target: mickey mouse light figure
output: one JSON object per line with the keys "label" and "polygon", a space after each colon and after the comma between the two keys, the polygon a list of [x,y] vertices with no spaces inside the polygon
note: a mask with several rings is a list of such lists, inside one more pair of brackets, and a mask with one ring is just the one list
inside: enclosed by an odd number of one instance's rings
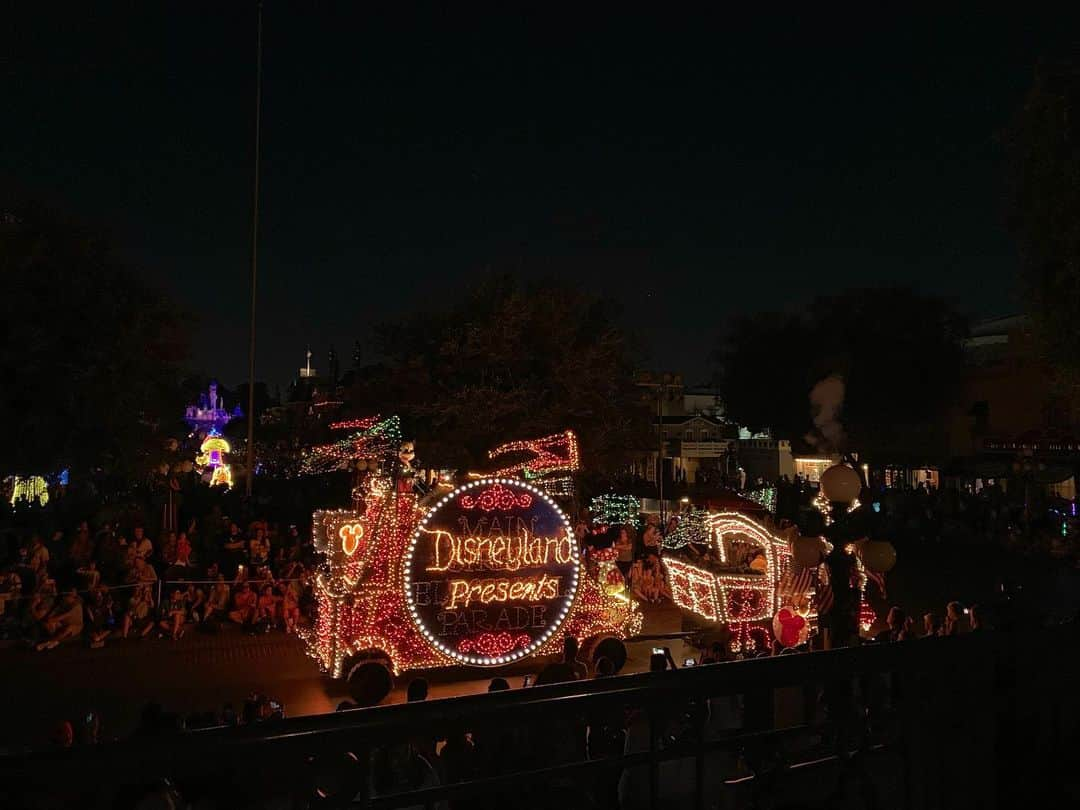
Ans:
{"label": "mickey mouse light figure", "polygon": [[411,441],[405,441],[400,445],[398,453],[398,468],[395,476],[396,488],[397,492],[413,492],[416,472],[412,465],[415,458],[415,444]]}

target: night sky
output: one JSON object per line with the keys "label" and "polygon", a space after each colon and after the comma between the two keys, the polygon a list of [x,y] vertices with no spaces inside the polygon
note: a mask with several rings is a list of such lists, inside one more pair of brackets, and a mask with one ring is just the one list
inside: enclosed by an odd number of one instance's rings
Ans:
{"label": "night sky", "polygon": [[[429,307],[468,288],[486,268],[567,279],[616,298],[642,343],[641,364],[704,377],[714,339],[732,313],[797,306],[815,294],[857,285],[909,283],[949,296],[976,318],[1017,311],[1016,257],[1002,223],[1003,156],[996,139],[1029,88],[1036,59],[1060,53],[1076,22],[1055,18],[791,16],[775,6],[769,16],[629,17],[621,5],[587,18],[579,9],[501,12],[373,10],[368,3],[287,3],[268,0],[265,9],[259,377],[283,386],[293,377],[310,342],[320,369],[333,342],[346,367],[354,339],[368,339],[372,323],[415,307]],[[28,4],[12,28],[16,48],[4,62],[3,180],[22,192],[111,231],[129,258],[196,312],[193,365],[232,386],[246,378],[255,4],[223,3]]]}

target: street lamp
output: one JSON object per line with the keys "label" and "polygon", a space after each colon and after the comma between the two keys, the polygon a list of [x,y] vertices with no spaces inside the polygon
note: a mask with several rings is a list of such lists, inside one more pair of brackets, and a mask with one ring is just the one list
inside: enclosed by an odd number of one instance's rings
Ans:
{"label": "street lamp", "polygon": [[819,485],[822,493],[829,502],[833,520],[831,525],[824,530],[832,545],[832,549],[825,557],[824,561],[827,567],[833,595],[833,606],[828,615],[829,647],[847,646],[857,633],[858,609],[856,598],[858,590],[850,585],[854,560],[845,549],[847,544],[845,520],[850,505],[857,499],[862,487],[862,480],[857,471],[847,464],[839,463],[827,469],[821,474]]}

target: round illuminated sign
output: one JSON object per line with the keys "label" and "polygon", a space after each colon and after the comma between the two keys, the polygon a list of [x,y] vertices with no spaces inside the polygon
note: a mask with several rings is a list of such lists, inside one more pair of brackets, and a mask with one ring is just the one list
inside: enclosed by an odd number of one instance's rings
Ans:
{"label": "round illuminated sign", "polygon": [[432,647],[463,664],[490,666],[505,664],[532,654],[555,634],[570,611],[578,585],[579,553],[569,520],[545,492],[516,479],[488,478],[464,485],[444,496],[421,521],[413,535],[403,562],[405,598],[413,622]]}

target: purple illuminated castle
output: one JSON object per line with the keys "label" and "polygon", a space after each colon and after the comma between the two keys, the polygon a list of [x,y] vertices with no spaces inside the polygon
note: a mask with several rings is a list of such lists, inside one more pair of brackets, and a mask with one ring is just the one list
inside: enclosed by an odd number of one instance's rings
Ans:
{"label": "purple illuminated castle", "polygon": [[225,409],[223,399],[217,395],[217,381],[211,381],[207,393],[200,393],[197,404],[186,407],[185,420],[194,432],[204,435],[209,435],[212,431],[218,434],[222,433],[226,424],[232,419],[242,417],[242,412],[238,404],[231,413]]}

